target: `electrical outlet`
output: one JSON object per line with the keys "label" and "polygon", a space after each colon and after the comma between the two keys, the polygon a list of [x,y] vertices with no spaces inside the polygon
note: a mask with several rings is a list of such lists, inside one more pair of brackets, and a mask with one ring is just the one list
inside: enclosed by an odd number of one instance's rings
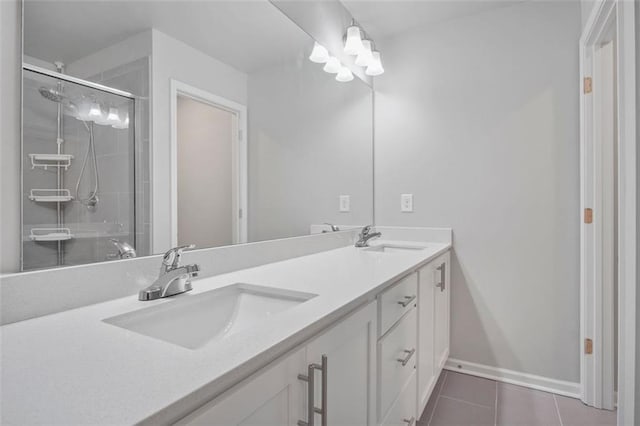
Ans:
{"label": "electrical outlet", "polygon": [[348,195],[340,195],[339,198],[339,211],[342,212],[349,212],[350,210],[350,196]]}
{"label": "electrical outlet", "polygon": [[413,212],[413,194],[401,194],[401,212]]}

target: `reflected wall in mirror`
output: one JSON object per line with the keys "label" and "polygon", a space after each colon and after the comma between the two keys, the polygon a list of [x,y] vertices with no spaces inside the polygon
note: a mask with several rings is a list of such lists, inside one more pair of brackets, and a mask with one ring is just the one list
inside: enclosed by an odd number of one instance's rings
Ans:
{"label": "reflected wall in mirror", "polygon": [[[22,270],[81,264],[160,253],[177,244],[194,243],[203,248],[309,234],[311,225],[327,222],[348,225],[370,224],[373,214],[372,89],[361,81],[339,82],[320,65],[307,60],[315,41],[267,0],[198,2],[184,1],[24,1]],[[339,196],[349,196],[349,211],[340,211]]]}

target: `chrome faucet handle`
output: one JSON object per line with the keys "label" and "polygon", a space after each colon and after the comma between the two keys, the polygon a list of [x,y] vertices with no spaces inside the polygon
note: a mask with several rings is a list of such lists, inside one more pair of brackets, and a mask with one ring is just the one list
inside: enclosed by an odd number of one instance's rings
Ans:
{"label": "chrome faucet handle", "polygon": [[124,259],[133,258],[137,257],[136,251],[131,245],[126,242],[123,242],[119,240],[114,238],[110,238],[109,241],[117,248],[118,252],[117,254],[111,254],[106,257],[109,259]]}
{"label": "chrome faucet handle", "polygon": [[326,222],[324,224],[329,226],[332,232],[335,232],[340,231],[339,227],[330,223]]}
{"label": "chrome faucet handle", "polygon": [[364,227],[363,227],[361,231],[361,236],[366,237],[371,231],[373,225],[368,225]]}
{"label": "chrome faucet handle", "polygon": [[196,248],[194,244],[189,244],[191,245],[186,245],[172,248],[165,253],[163,257],[161,271],[166,272],[175,269],[179,267],[181,255],[184,250]]}

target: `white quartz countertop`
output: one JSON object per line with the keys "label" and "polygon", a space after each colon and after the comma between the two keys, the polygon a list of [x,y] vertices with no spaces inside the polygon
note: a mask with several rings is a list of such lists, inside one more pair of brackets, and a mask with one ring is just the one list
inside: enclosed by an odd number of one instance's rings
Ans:
{"label": "white quartz countertop", "polygon": [[[424,243],[425,249],[400,253],[383,253],[363,250],[350,246],[193,281],[194,290],[189,293],[155,301],[140,302],[132,296],[11,324],[1,327],[1,389],[0,424],[102,424],[169,423],[203,403],[317,333],[323,328],[374,298],[376,294],[402,276],[416,269],[449,249],[450,243]],[[255,327],[225,338],[224,345],[213,341],[196,350],[189,349],[143,335],[103,322],[107,318],[159,304],[172,303],[176,300],[236,283],[245,283],[317,294],[313,299],[271,317]]]}

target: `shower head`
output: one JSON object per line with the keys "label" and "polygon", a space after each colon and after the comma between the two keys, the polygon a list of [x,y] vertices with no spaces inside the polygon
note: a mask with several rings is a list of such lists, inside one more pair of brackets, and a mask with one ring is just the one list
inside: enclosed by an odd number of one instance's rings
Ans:
{"label": "shower head", "polygon": [[66,96],[60,92],[52,88],[42,87],[39,88],[39,93],[45,98],[51,101],[59,103],[67,100]]}

